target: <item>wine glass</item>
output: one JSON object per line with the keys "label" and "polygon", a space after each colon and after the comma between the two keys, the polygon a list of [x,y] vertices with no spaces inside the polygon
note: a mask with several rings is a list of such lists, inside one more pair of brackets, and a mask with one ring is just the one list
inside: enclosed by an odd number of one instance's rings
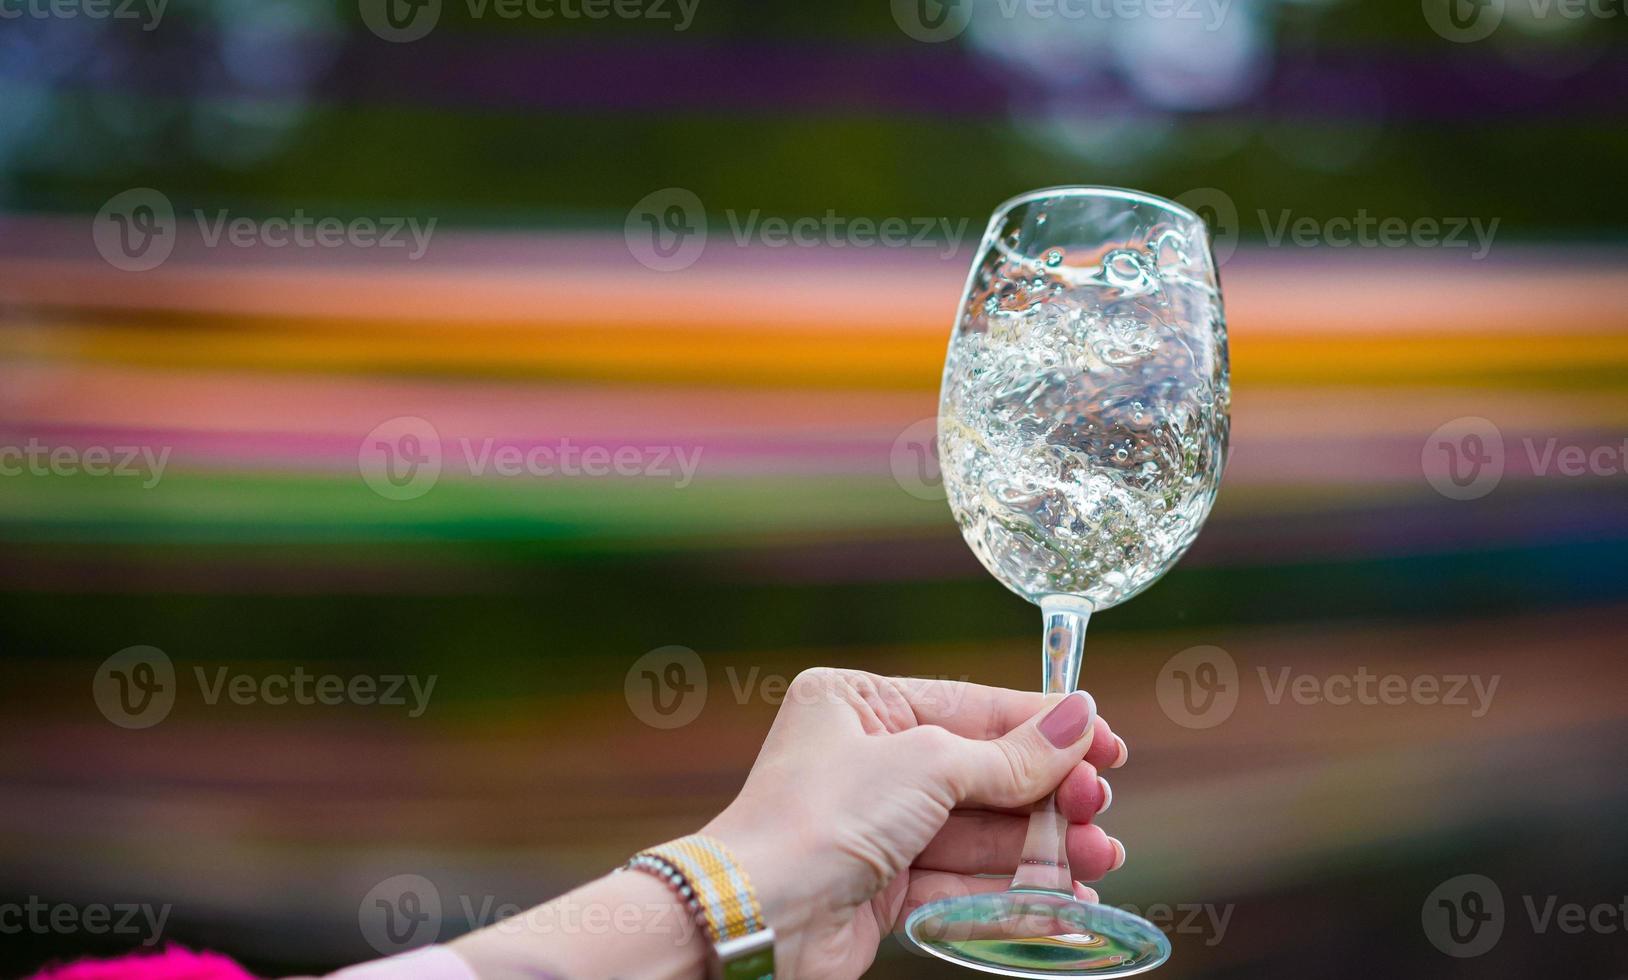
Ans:
{"label": "wine glass", "polygon": [[[1219,285],[1205,224],[1193,211],[1160,197],[1120,188],[1075,186],[1043,189],[1016,197],[996,209],[974,261],[948,351],[941,393],[938,454],[950,505],[965,538],[983,565],[1003,584],[1042,608],[1044,692],[1063,695],[1076,689],[1088,617],[1146,589],[1176,562],[1195,538],[1214,501],[1224,464],[1229,428],[1228,354]],[[927,952],[962,965],[1014,977],[1121,977],[1152,969],[1169,958],[1170,942],[1152,923],[1119,909],[1076,901],[1064,841],[1065,824],[1052,796],[1033,813],[1020,865],[1007,892],[944,899],[919,907],[906,921],[906,936]]]}

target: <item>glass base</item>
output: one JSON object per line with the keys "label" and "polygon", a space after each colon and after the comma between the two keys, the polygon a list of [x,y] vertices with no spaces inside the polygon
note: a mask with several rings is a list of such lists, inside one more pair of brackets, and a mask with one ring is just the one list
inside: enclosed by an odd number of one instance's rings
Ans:
{"label": "glass base", "polygon": [[929,954],[960,965],[1005,976],[1031,978],[1074,977],[1122,977],[1149,971],[1167,960],[1172,949],[1165,934],[1144,919],[1113,907],[1085,903],[1048,892],[1009,891],[939,900],[920,907],[909,916],[904,930],[909,940]]}

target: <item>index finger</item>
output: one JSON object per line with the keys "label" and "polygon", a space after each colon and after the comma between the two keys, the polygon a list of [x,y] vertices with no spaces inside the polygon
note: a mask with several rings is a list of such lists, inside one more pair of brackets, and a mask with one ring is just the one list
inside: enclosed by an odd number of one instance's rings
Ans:
{"label": "index finger", "polygon": [[[1000,738],[1061,697],[995,687],[948,679],[899,677],[893,679],[910,705],[918,724],[939,726],[963,737],[984,740]],[[1099,769],[1114,768],[1127,754],[1122,742],[1103,718],[1098,715],[1092,744],[1084,759]]]}

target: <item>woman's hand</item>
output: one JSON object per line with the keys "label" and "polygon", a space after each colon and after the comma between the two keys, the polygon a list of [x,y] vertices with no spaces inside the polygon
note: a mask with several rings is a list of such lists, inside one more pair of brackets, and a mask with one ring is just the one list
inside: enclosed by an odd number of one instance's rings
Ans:
{"label": "woman's hand", "polygon": [[[1028,825],[1026,810],[1057,788],[1059,810],[1068,822],[1068,857],[1076,878],[1093,881],[1124,863],[1124,847],[1090,823],[1112,797],[1096,770],[1123,765],[1129,750],[1099,717],[1087,693],[1058,698],[949,681],[888,678],[855,671],[820,668],[796,677],[739,797],[703,831],[727,843],[750,875],[770,925],[776,929],[777,975],[793,980],[858,977],[871,963],[881,940],[918,904],[951,895],[1003,890],[1006,879],[973,877],[988,873],[1009,876],[1018,864]],[[1076,893],[1094,902],[1092,890],[1077,884]]]}

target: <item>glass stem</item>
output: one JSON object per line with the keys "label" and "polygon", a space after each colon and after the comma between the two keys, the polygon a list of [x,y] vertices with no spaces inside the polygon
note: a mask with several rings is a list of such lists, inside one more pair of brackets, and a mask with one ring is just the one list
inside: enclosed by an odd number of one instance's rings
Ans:
{"label": "glass stem", "polygon": [[[1011,885],[1014,890],[1045,892],[1073,898],[1073,881],[1066,851],[1066,821],[1058,811],[1054,792],[1041,803],[1031,816],[1022,858]],[[1048,695],[1070,694],[1076,689],[1083,657],[1084,639],[1092,608],[1086,600],[1074,596],[1052,595],[1041,599],[1044,628],[1043,662],[1044,678],[1043,691]]]}

